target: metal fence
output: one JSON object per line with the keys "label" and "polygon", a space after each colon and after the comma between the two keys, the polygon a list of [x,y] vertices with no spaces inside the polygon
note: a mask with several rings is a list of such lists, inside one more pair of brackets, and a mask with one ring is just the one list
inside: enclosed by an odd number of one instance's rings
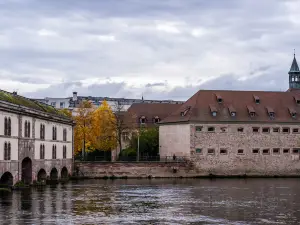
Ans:
{"label": "metal fence", "polygon": [[[188,161],[188,157],[170,156],[161,157],[159,156],[141,156],[138,158],[135,156],[120,156],[117,161],[118,162],[167,162],[171,163],[176,162],[186,162]],[[96,156],[93,158],[83,159],[79,157],[74,160],[81,161],[88,161],[105,162],[109,162],[106,157],[100,156]]]}

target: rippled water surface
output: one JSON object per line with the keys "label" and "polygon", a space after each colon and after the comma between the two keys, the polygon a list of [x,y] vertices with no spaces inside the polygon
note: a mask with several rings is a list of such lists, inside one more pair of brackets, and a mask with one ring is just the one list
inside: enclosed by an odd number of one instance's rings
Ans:
{"label": "rippled water surface", "polygon": [[90,180],[74,182],[53,187],[36,188],[28,190],[18,191],[0,197],[0,224],[232,224],[300,224],[300,179],[250,179],[244,180],[226,179],[208,180],[204,179],[196,180],[182,180],[160,179],[158,180]]}

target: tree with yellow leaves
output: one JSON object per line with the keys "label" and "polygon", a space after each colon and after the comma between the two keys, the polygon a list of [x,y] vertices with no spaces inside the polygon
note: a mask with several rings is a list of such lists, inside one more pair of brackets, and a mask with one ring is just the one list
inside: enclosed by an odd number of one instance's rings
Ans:
{"label": "tree with yellow leaves", "polygon": [[115,118],[111,108],[106,101],[103,101],[103,102],[99,108],[95,110],[92,114],[92,132],[91,130],[92,144],[93,148],[100,150],[107,151],[111,150],[115,148],[117,143],[116,139]]}
{"label": "tree with yellow leaves", "polygon": [[74,113],[74,119],[76,123],[74,130],[74,154],[77,155],[81,152],[84,159],[86,151],[93,151],[92,140],[93,139],[91,134],[92,132],[93,109],[91,103],[87,101],[82,101],[77,109]]}

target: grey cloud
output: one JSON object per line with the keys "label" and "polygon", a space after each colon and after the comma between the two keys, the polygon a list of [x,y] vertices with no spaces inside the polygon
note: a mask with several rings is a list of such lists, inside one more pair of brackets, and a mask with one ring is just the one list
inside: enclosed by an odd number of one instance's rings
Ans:
{"label": "grey cloud", "polygon": [[[126,97],[140,96],[143,92],[147,98],[166,99],[164,98],[185,99],[192,95],[198,88],[283,90],[287,88],[287,79],[285,75],[291,63],[292,49],[300,45],[300,26],[297,22],[298,11],[292,12],[288,4],[297,4],[296,1],[279,1],[270,0],[260,1],[246,0],[214,1],[194,0],[184,1],[180,0],[150,1],[135,0],[113,1],[88,1],[70,0],[62,1],[16,0],[6,0],[0,7],[0,70],[9,72],[11,80],[35,84],[49,84],[49,88],[30,93],[33,96],[69,96],[74,89],[85,95],[96,95]],[[104,84],[91,84],[87,87],[81,84],[83,79],[95,78],[110,81]],[[178,29],[179,33],[174,34],[163,30],[157,31],[155,26],[160,23]],[[155,87],[169,87],[173,80],[180,80],[181,85],[159,92],[151,89]],[[129,83],[128,79],[143,77],[151,76],[153,82],[148,80],[143,83]],[[38,36],[38,32],[43,29],[58,34],[53,36]],[[98,40],[99,35],[115,36],[115,41]],[[197,29],[201,30],[198,36],[191,33]],[[168,85],[161,81],[168,80]],[[62,81],[66,84],[56,84]],[[30,89],[23,93],[29,93]]]}
{"label": "grey cloud", "polygon": [[148,88],[155,87],[159,87],[167,85],[166,84],[161,82],[159,83],[149,83],[144,86]]}
{"label": "grey cloud", "polygon": [[33,92],[27,92],[21,93],[28,97],[35,98],[42,98],[46,96],[49,97],[68,97],[72,96],[72,91],[77,91],[79,96],[91,96],[114,97],[134,97],[134,94],[125,88],[126,84],[124,83],[118,83],[108,82],[104,84],[96,84],[85,86],[80,82],[68,82],[52,85],[47,88],[41,89],[37,91]]}

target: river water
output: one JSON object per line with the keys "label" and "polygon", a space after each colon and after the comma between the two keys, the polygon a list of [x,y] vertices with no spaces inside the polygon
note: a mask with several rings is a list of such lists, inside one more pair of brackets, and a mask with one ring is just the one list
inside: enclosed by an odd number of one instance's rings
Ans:
{"label": "river water", "polygon": [[10,194],[0,196],[0,224],[134,224],[228,224],[232,225],[239,224],[300,224],[300,179],[218,179],[214,180],[204,179],[155,179],[151,180],[89,180],[73,182],[64,185],[50,186],[14,192]]}

